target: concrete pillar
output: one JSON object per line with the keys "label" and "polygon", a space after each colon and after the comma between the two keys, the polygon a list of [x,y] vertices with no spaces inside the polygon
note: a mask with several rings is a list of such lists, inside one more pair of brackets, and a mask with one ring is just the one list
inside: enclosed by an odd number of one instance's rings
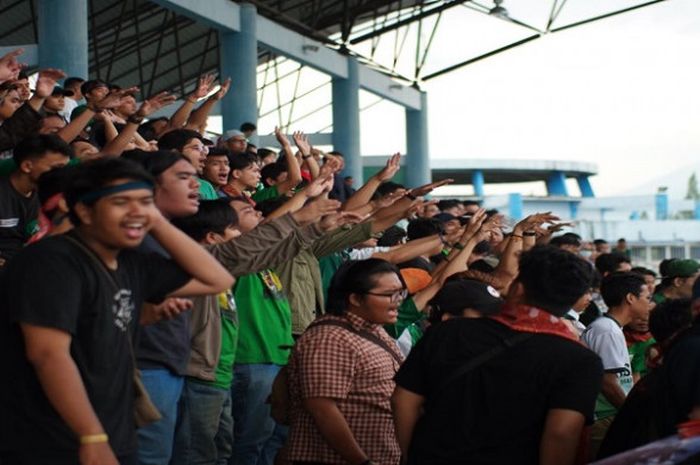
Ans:
{"label": "concrete pillar", "polygon": [[406,143],[407,147],[406,166],[406,187],[415,187],[430,183],[432,178],[431,176],[428,137],[428,121],[427,94],[421,91],[421,110],[406,109],[405,113],[406,121]]}
{"label": "concrete pillar", "polygon": [[588,176],[586,175],[582,175],[577,177],[578,186],[581,192],[581,196],[585,198],[591,198],[595,197],[593,189]]}
{"label": "concrete pillar", "polygon": [[696,200],[694,206],[694,219],[700,219],[700,200]]}
{"label": "concrete pillar", "polygon": [[38,63],[40,68],[57,68],[63,70],[69,78],[73,76],[87,79],[89,71],[88,50],[88,5],[87,0],[37,0],[36,4],[38,44]]}
{"label": "concrete pillar", "polygon": [[343,154],[345,163],[344,176],[352,176],[356,185],[360,187],[363,183],[363,174],[360,144],[359,65],[355,57],[348,56],[348,75],[345,79],[336,77],[332,78],[332,104],[333,132],[332,139],[334,150],[338,151]]}
{"label": "concrete pillar", "polygon": [[656,220],[667,220],[669,213],[669,203],[668,194],[665,192],[660,192],[655,195],[655,206]]}
{"label": "concrete pillar", "polygon": [[[247,3],[240,3],[240,32],[219,32],[219,39],[221,78],[232,77],[232,86],[230,90],[221,102],[221,111],[224,131],[231,129],[239,129],[242,123],[249,122],[257,125],[258,112],[257,103],[257,66],[258,62],[257,43],[257,12],[254,5]],[[253,136],[251,142],[257,144],[257,136]]]}
{"label": "concrete pillar", "polygon": [[569,204],[570,218],[573,219],[577,219],[578,215],[579,206],[579,202],[577,201],[570,201]]}
{"label": "concrete pillar", "polygon": [[479,170],[475,170],[472,174],[472,183],[474,191],[474,195],[480,197],[484,197],[484,186],[485,184],[483,171]]}
{"label": "concrete pillar", "polygon": [[523,218],[523,199],[521,193],[511,193],[508,197],[508,203],[509,217],[515,220],[519,220]]}
{"label": "concrete pillar", "polygon": [[565,181],[567,180],[563,172],[559,171],[555,171],[550,174],[547,180],[547,190],[549,196],[568,196],[568,193]]}

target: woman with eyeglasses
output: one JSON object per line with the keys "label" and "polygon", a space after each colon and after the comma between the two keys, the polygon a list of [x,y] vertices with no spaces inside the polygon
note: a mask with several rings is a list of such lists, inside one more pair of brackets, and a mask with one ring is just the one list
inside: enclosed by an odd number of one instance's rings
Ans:
{"label": "woman with eyeglasses", "polygon": [[400,452],[395,434],[390,404],[390,397],[395,386],[393,378],[402,360],[398,347],[393,339],[383,330],[383,325],[396,323],[400,305],[407,294],[406,287],[397,267],[378,258],[344,264],[336,273],[330,285],[327,309],[328,314],[317,319],[296,342],[289,364],[289,390],[291,399],[290,432],[288,447],[288,457],[294,465],[368,464],[397,465],[400,460]]}

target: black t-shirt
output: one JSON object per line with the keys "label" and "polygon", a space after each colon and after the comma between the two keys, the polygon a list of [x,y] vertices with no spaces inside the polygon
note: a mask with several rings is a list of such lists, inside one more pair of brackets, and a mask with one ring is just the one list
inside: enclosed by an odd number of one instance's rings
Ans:
{"label": "black t-shirt", "polygon": [[[185,376],[187,372],[187,364],[189,360],[191,347],[190,334],[190,312],[184,312],[171,319],[165,319],[150,325],[140,327],[136,343],[136,361],[139,369],[168,369],[176,375]],[[148,235],[140,246],[138,251],[157,254],[164,257],[169,258],[168,254],[152,236]]]}
{"label": "black t-shirt", "polygon": [[0,258],[8,261],[20,251],[23,245],[35,231],[39,207],[39,202],[36,193],[33,193],[27,198],[15,190],[10,181],[9,176],[0,178]]}
{"label": "black t-shirt", "polygon": [[396,376],[396,381],[399,386],[426,398],[425,412],[416,425],[408,456],[408,463],[412,465],[499,465],[538,464],[540,439],[548,409],[578,410],[590,420],[593,415],[595,400],[600,389],[603,370],[599,357],[581,345],[554,335],[536,334],[499,354],[438,392],[438,387],[456,370],[470,360],[519,333],[493,320],[456,318],[430,328],[411,352]]}
{"label": "black t-shirt", "polygon": [[[132,453],[136,448],[133,406],[133,364],[129,346],[129,332],[133,333],[138,322],[141,305],[146,300],[161,298],[186,283],[191,278],[175,263],[156,255],[146,255],[126,249],[119,254],[117,271],[104,271],[84,251],[64,237],[56,236],[27,247],[9,265],[1,283],[0,302],[0,362],[7,375],[0,386],[0,450],[20,452],[48,450],[67,451],[78,449],[77,438],[54,409],[45,395],[33,368],[27,360],[19,322],[62,330],[71,334],[71,355],[78,368],[92,405],[110,439],[110,443],[117,456]],[[113,280],[108,279],[106,272],[112,274]]]}
{"label": "black t-shirt", "polygon": [[656,426],[660,437],[675,434],[677,430],[677,425],[688,420],[688,415],[695,406],[700,406],[700,323],[696,323],[680,336],[664,356],[663,364],[659,369],[659,388],[655,393],[652,403]]}

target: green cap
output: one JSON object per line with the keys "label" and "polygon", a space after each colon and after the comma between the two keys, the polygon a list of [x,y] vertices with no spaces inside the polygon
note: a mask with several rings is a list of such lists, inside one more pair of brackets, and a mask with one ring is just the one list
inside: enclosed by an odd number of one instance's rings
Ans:
{"label": "green cap", "polygon": [[690,259],[678,259],[680,260],[675,260],[668,264],[667,271],[667,277],[672,278],[676,278],[678,277],[683,278],[690,277],[696,274],[700,269],[700,263],[694,260]]}

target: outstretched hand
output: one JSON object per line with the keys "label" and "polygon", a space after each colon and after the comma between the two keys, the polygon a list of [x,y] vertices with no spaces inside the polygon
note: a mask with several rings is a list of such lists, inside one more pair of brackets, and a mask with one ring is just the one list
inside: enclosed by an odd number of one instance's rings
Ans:
{"label": "outstretched hand", "polygon": [[170,94],[166,91],[164,91],[144,101],[137,112],[137,115],[141,117],[147,117],[158,110],[175,102],[176,98],[174,95]]}
{"label": "outstretched hand", "polygon": [[308,138],[303,131],[295,131],[292,136],[295,144],[301,153],[305,156],[309,156],[311,153],[311,146],[309,142]]}
{"label": "outstretched hand", "polygon": [[413,196],[417,197],[426,195],[431,192],[435,189],[442,186],[452,183],[454,180],[450,178],[427,184],[410,190],[409,193]]}
{"label": "outstretched hand", "polygon": [[49,68],[40,71],[37,80],[35,90],[35,96],[39,98],[44,99],[51,95],[57,83],[57,81],[66,77],[66,73],[58,69]]}
{"label": "outstretched hand", "polygon": [[117,108],[121,105],[121,101],[124,96],[137,93],[139,92],[139,88],[136,86],[130,87],[130,88],[112,91],[103,98],[94,104],[95,108],[94,109],[99,111]]}
{"label": "outstretched hand", "polygon": [[0,58],[0,84],[6,81],[17,79],[20,72],[26,65],[18,62],[17,58],[24,53],[24,48],[19,48],[9,52]]}
{"label": "outstretched hand", "polygon": [[205,74],[199,78],[197,87],[189,97],[196,100],[203,98],[210,93],[214,89],[214,85],[213,85],[215,78],[213,74]]}
{"label": "outstretched hand", "polygon": [[221,100],[228,92],[230,88],[232,80],[229,76],[221,85],[220,88],[212,97],[216,100]]}
{"label": "outstretched hand", "polygon": [[385,166],[380,172],[376,174],[376,178],[381,182],[385,182],[390,181],[399,170],[400,166],[401,154],[397,152],[390,157],[387,161]]}
{"label": "outstretched hand", "polygon": [[325,232],[328,232],[350,224],[357,224],[365,220],[369,215],[362,215],[358,213],[350,211],[345,211],[343,212],[336,212],[323,217],[319,224],[320,228]]}

